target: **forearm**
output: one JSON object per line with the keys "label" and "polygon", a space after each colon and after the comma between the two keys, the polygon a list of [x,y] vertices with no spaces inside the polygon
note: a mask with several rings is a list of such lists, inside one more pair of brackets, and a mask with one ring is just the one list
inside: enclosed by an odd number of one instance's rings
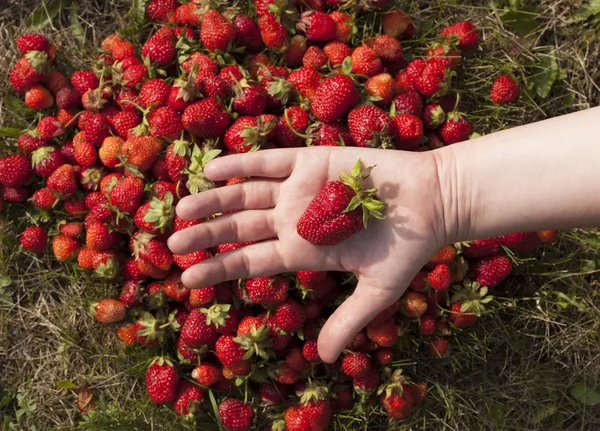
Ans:
{"label": "forearm", "polygon": [[597,225],[600,221],[600,136],[594,126],[600,122],[600,107],[488,135],[472,141],[446,147],[434,152],[439,174],[448,242],[468,240],[513,232],[556,228],[563,229]]}

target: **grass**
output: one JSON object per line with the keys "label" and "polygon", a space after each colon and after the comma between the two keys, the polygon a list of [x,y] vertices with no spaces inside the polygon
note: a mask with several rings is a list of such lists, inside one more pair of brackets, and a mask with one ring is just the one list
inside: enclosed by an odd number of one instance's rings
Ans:
{"label": "grass", "polygon": [[[451,338],[452,356],[441,360],[432,359],[425,348],[417,349],[409,341],[399,351],[397,364],[415,379],[429,382],[430,396],[425,405],[404,423],[389,424],[380,410],[361,411],[360,406],[336,416],[334,430],[422,429],[427,430],[600,430],[600,407],[591,390],[600,387],[600,292],[597,274],[600,269],[600,234],[594,229],[563,232],[558,242],[519,259],[514,276],[494,292],[493,310],[472,330],[458,332]],[[113,328],[96,325],[87,310],[92,300],[117,294],[120,286],[93,278],[71,266],[60,265],[49,256],[35,257],[17,248],[17,235],[25,226],[45,215],[23,212],[22,207],[11,206],[0,223],[0,413],[2,430],[122,430],[217,429],[209,402],[197,425],[186,423],[168,409],[153,406],[145,394],[143,373],[153,353],[139,349],[123,350]],[[468,113],[479,133],[491,132],[599,104],[600,21],[593,17],[573,23],[574,10],[581,10],[581,1],[549,0],[530,3],[508,12],[505,2],[416,1],[399,3],[420,22],[422,39],[431,39],[442,25],[468,18],[482,28],[483,47],[463,63],[456,80],[461,96],[461,109]],[[56,9],[56,16],[41,30],[60,46],[59,69],[67,73],[86,64],[105,35],[130,26],[130,1],[78,0],[77,21],[71,19],[71,9],[65,0]],[[25,24],[35,3],[10,0],[0,16],[0,95],[10,94],[7,73],[17,57],[13,37],[26,31]],[[527,87],[518,104],[502,107],[492,104],[487,97],[491,83],[500,71],[514,73]],[[24,130],[36,121],[29,113],[7,108],[8,98],[0,107],[0,126]],[[86,383],[92,392],[97,409],[84,417],[77,407],[79,388]],[[403,44],[409,57],[420,55],[423,40]],[[263,409],[255,429],[268,429],[270,411]],[[79,24],[86,39],[82,46],[74,35]],[[2,151],[13,148],[16,140],[5,137]],[[46,14],[54,15],[53,2],[46,2]],[[376,31],[373,20],[359,25]],[[518,34],[521,27],[533,30],[528,36]],[[526,11],[525,6],[538,6],[536,11]]]}

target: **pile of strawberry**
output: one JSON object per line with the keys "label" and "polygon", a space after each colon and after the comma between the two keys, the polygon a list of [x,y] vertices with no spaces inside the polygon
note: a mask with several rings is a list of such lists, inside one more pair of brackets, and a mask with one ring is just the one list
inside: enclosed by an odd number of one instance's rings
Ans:
{"label": "pile of strawberry", "polygon": [[[101,277],[123,280],[120,299],[102,299],[91,308],[99,323],[120,323],[116,333],[126,346],[142,346],[163,353],[148,367],[146,382],[149,396],[155,403],[171,405],[178,414],[194,417],[201,409],[208,394],[221,399],[218,416],[228,430],[249,430],[259,402],[273,407],[274,429],[323,430],[332,422],[333,409],[351,409],[355,403],[379,402],[391,418],[404,419],[426,398],[427,388],[393,368],[399,337],[410,337],[429,347],[433,356],[443,357],[449,352],[447,337],[452,331],[473,326],[491,297],[486,294],[511,274],[511,262],[503,252],[505,247],[524,252],[554,240],[557,232],[520,233],[443,247],[413,281],[409,290],[358,334],[335,365],[321,363],[316,345],[319,330],[335,305],[347,295],[342,286],[343,274],[303,272],[244,280],[190,291],[181,284],[182,271],[216,254],[247,245],[232,243],[184,255],[172,255],[165,243],[170,234],[203,221],[186,222],[175,216],[175,204],[185,195],[245,181],[243,177],[215,185],[202,174],[205,164],[217,155],[261,149],[313,145],[376,147],[417,151],[432,149],[469,139],[473,129],[466,116],[458,111],[458,97],[450,92],[455,68],[478,47],[480,35],[473,23],[462,22],[443,28],[438,41],[408,63],[400,41],[413,38],[417,28],[404,12],[388,9],[386,0],[357,3],[353,9],[337,0],[296,2],[256,0],[251,17],[231,8],[212,8],[192,2],[180,5],[177,0],[150,0],[146,15],[157,24],[141,47],[114,35],[107,37],[92,69],[75,71],[69,79],[51,68],[57,49],[40,34],[19,36],[17,46],[23,55],[10,74],[10,82],[31,109],[44,110],[36,128],[18,138],[19,153],[0,159],[0,180],[4,202],[30,203],[47,212],[56,211],[57,225],[50,226],[52,251],[60,262],[72,261]],[[354,19],[367,13],[381,20],[382,34],[352,46],[356,39]],[[511,103],[519,96],[519,86],[509,75],[501,75],[489,94],[496,103]],[[49,236],[43,226],[30,226],[19,237],[24,248],[36,253],[46,250]]]}

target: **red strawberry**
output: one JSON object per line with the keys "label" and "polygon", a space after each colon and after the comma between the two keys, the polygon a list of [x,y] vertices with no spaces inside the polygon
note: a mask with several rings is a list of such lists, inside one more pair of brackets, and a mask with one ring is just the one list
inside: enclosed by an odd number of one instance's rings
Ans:
{"label": "red strawberry", "polygon": [[281,50],[285,47],[289,40],[289,37],[286,29],[282,24],[278,22],[276,17],[271,14],[267,14],[260,17],[258,21],[262,40],[266,46],[268,48],[272,50]]}
{"label": "red strawberry", "polygon": [[157,22],[162,22],[164,23],[169,22],[175,10],[179,5],[178,0],[151,0],[148,4],[147,9],[147,13],[150,20]]}
{"label": "red strawberry", "polygon": [[142,63],[138,65],[131,65],[128,69],[124,71],[121,77],[121,84],[125,87],[134,90],[140,88],[144,81],[148,80],[148,67]]}
{"label": "red strawberry", "polygon": [[275,305],[282,304],[287,299],[289,287],[289,281],[280,276],[275,277],[265,277],[250,279],[246,280],[245,285],[247,295],[249,300],[253,303],[264,305]]}
{"label": "red strawberry", "polygon": [[446,119],[446,115],[440,104],[434,103],[425,106],[423,114],[423,122],[425,127],[429,129],[436,129],[444,123]]}
{"label": "red strawberry", "polygon": [[276,117],[275,119],[264,122],[262,117],[255,117],[245,116],[240,118],[226,131],[224,139],[225,145],[230,151],[240,153],[245,153],[249,151],[253,148],[257,148],[264,144],[268,136],[270,135],[276,124]]}
{"label": "red strawberry", "polygon": [[283,385],[279,383],[264,382],[260,385],[259,392],[261,398],[263,402],[267,405],[276,405],[283,404],[288,398],[289,390],[287,385]]}
{"label": "red strawberry", "polygon": [[302,306],[293,300],[288,300],[287,302],[278,306],[275,312],[274,321],[278,328],[286,332],[290,333],[298,331],[302,326],[306,318],[305,312]]}
{"label": "red strawberry", "polygon": [[312,46],[308,48],[303,57],[303,67],[313,67],[316,69],[320,69],[325,67],[328,62],[328,58],[321,49],[315,46]]}
{"label": "red strawberry", "polygon": [[[181,272],[176,271],[170,273],[164,281],[163,290],[166,295],[173,300],[177,302],[184,302],[188,300],[190,295],[190,290],[185,287],[181,281]],[[160,269],[164,269],[150,260],[146,260]],[[168,253],[163,250],[158,253]],[[171,257],[169,252],[167,259]],[[153,258],[154,262],[159,259]],[[194,346],[189,345],[190,348]]]}
{"label": "red strawberry", "polygon": [[129,138],[126,142],[121,145],[121,155],[127,157],[126,162],[126,168],[131,172],[136,173],[139,171],[146,171],[150,169],[158,157],[159,153],[163,150],[163,143],[159,138],[148,136],[135,136]]}
{"label": "red strawberry", "polygon": [[403,51],[402,47],[399,41],[395,38],[386,34],[383,34],[370,41],[367,42],[368,46],[374,50],[382,61],[386,64],[393,64],[402,59]]}
{"label": "red strawberry", "polygon": [[556,230],[541,230],[543,231],[538,231],[537,234],[539,240],[541,244],[550,244],[556,241],[558,233],[558,231]]}
{"label": "red strawberry", "polygon": [[456,248],[452,245],[447,245],[438,250],[430,260],[429,265],[433,266],[437,265],[442,264],[452,265],[456,258],[457,253]]}
{"label": "red strawberry", "polygon": [[500,250],[500,246],[496,238],[489,238],[483,239],[475,240],[461,246],[461,251],[464,256],[468,258],[476,258],[483,257],[495,254]]}
{"label": "red strawberry", "polygon": [[21,134],[18,140],[18,146],[21,152],[25,155],[30,155],[36,150],[47,145],[48,141],[40,137],[34,129],[25,133]]}
{"label": "red strawberry", "polygon": [[386,365],[392,362],[394,358],[394,354],[392,350],[387,348],[383,348],[376,351],[375,355],[379,364],[384,365]]}
{"label": "red strawberry", "polygon": [[177,390],[180,378],[178,373],[171,362],[164,358],[156,358],[146,371],[146,387],[151,400],[156,404],[168,404],[173,402],[177,395]]}
{"label": "red strawberry", "polygon": [[246,48],[250,52],[259,52],[263,45],[259,26],[253,19],[246,15],[238,14],[233,21],[233,25],[235,29],[236,39],[237,44]]}
{"label": "red strawberry", "polygon": [[450,286],[452,282],[452,274],[449,266],[445,264],[441,264],[434,267],[428,275],[428,281],[431,287],[436,290],[443,291],[447,290]]}
{"label": "red strawberry", "polygon": [[110,132],[110,123],[108,119],[101,114],[93,114],[88,120],[86,126],[85,135],[88,141],[97,146],[100,146],[103,142],[105,138],[109,136]]}
{"label": "red strawberry", "polygon": [[446,122],[443,125],[440,130],[440,136],[446,145],[450,145],[456,143],[468,140],[472,132],[472,124],[460,113],[454,111],[449,113],[448,113]]}
{"label": "red strawberry", "polygon": [[156,239],[154,235],[146,232],[137,232],[132,239],[132,251],[136,258],[145,260],[163,271],[168,271],[171,267],[173,263],[173,255],[163,241]]}
{"label": "red strawberry", "polygon": [[373,327],[372,325],[367,325],[367,337],[376,343],[380,346],[385,347],[390,347],[394,346],[397,342],[402,330],[396,323],[392,317],[385,322],[377,327]]}
{"label": "red strawberry", "polygon": [[305,33],[308,40],[317,41],[327,41],[335,39],[337,27],[335,21],[326,13],[318,11],[308,11],[303,13],[300,20],[296,25],[297,28]]}
{"label": "red strawberry", "polygon": [[386,218],[382,212],[386,205],[374,197],[375,189],[365,193],[362,189],[361,180],[369,176],[370,168],[363,171],[360,159],[355,165],[350,175],[343,173],[338,181],[331,181],[324,185],[311,202],[297,223],[297,231],[300,236],[310,242],[317,245],[335,245],[366,228],[370,216],[381,219]]}
{"label": "red strawberry", "polygon": [[92,313],[97,321],[104,324],[116,323],[123,320],[126,316],[127,308],[123,302],[110,298],[101,300],[91,306]]}
{"label": "red strawberry", "polygon": [[412,115],[417,117],[421,117],[423,112],[423,100],[421,96],[415,91],[411,91],[409,90],[398,95],[393,101],[395,111],[397,115],[406,114]]}
{"label": "red strawberry", "polygon": [[47,58],[46,54],[34,51],[26,57],[19,59],[15,65],[11,70],[9,76],[10,83],[15,91],[20,94],[24,94],[29,89],[40,82],[44,76],[44,71],[47,65]]}
{"label": "red strawberry", "polygon": [[47,181],[47,188],[51,191],[60,199],[66,199],[72,195],[77,191],[78,187],[73,166],[65,164],[56,169],[49,177]]}
{"label": "red strawberry", "polygon": [[306,39],[304,35],[297,34],[292,37],[289,41],[288,47],[284,54],[284,63],[289,66],[297,66],[302,63],[302,59],[307,48],[307,43]]}
{"label": "red strawberry", "polygon": [[141,294],[142,288],[140,284],[134,281],[128,281],[123,284],[121,292],[120,299],[127,307],[132,307],[141,304],[142,300]]}
{"label": "red strawberry", "polygon": [[395,129],[392,120],[386,112],[374,106],[360,106],[352,110],[348,115],[348,125],[353,139],[356,144],[361,147],[370,147],[391,148],[395,148],[394,141]]}
{"label": "red strawberry", "polygon": [[321,361],[317,347],[317,339],[312,339],[306,341],[303,347],[303,355],[307,361],[312,362],[316,362]]}
{"label": "red strawberry", "polygon": [[16,188],[22,187],[31,177],[31,166],[29,161],[26,156],[16,154],[0,159],[0,183],[7,187]]}
{"label": "red strawberry", "polygon": [[87,226],[86,239],[86,246],[90,249],[97,251],[103,251],[112,247],[118,241],[118,236],[116,232],[111,231],[108,225],[98,222],[92,222]]}
{"label": "red strawberry", "polygon": [[508,75],[504,74],[498,77],[493,84],[490,93],[490,97],[495,103],[500,104],[505,104],[515,102],[519,96],[520,92],[520,88],[513,78]]}
{"label": "red strawberry", "polygon": [[411,39],[416,31],[416,27],[408,15],[399,9],[394,9],[384,14],[382,20],[383,32],[390,36],[404,40]]}
{"label": "red strawberry", "polygon": [[203,399],[203,393],[201,389],[193,384],[185,380],[180,381],[177,389],[177,393],[173,402],[173,406],[176,413],[183,416],[189,416],[193,417],[199,410]]}
{"label": "red strawberry", "polygon": [[233,336],[222,335],[215,343],[215,352],[218,359],[225,366],[229,368],[238,366],[246,361],[243,358],[246,353],[246,351],[235,341]]}
{"label": "red strawberry", "polygon": [[99,80],[97,76],[91,71],[75,71],[71,77],[71,83],[76,90],[82,95],[86,93],[88,90],[92,90],[98,88],[99,84]]}
{"label": "red strawberry", "polygon": [[479,42],[479,34],[475,25],[467,21],[465,21],[443,28],[440,34],[445,37],[448,41],[452,42],[454,38],[458,39],[458,47],[462,50],[470,50],[475,48]]}
{"label": "red strawberry", "polygon": [[447,76],[447,70],[442,63],[435,61],[427,61],[419,76],[415,77],[413,80],[415,86],[418,91],[425,96],[431,97],[437,94],[442,94],[446,89],[447,85],[445,81]]}
{"label": "red strawberry", "polygon": [[512,265],[510,260],[505,256],[500,255],[494,256],[486,257],[476,261],[472,269],[473,274],[472,281],[476,282],[485,287],[492,288],[498,285],[508,277],[512,269]]}
{"label": "red strawberry", "polygon": [[[192,348],[200,348],[203,346],[213,346],[217,340],[218,334],[215,325],[211,323],[207,323],[207,315],[203,313],[200,309],[193,309],[181,330],[180,338],[185,345]],[[219,354],[219,346],[217,343],[217,355],[224,365],[230,367],[234,363],[224,363]]]}
{"label": "red strawberry", "polygon": [[76,197],[63,201],[64,208],[67,213],[73,217],[80,217],[86,214],[87,210],[84,200]]}
{"label": "red strawberry", "polygon": [[79,222],[71,222],[60,225],[60,233],[72,238],[77,238],[81,236],[83,232],[84,228],[83,223]]}
{"label": "red strawberry", "polygon": [[358,103],[360,96],[352,80],[348,76],[339,74],[326,79],[319,84],[313,97],[311,103],[311,109],[314,115],[320,120],[326,122],[333,122],[340,119]]}
{"label": "red strawberry", "polygon": [[191,377],[198,383],[203,386],[208,387],[213,385],[223,379],[222,373],[220,368],[214,364],[206,361],[203,361],[200,365],[196,366],[192,372]]}
{"label": "red strawberry", "polygon": [[144,83],[140,89],[139,99],[141,106],[148,109],[155,108],[167,105],[171,89],[171,85],[160,79],[152,79]]}
{"label": "red strawberry", "polygon": [[202,21],[200,31],[200,38],[202,42],[209,51],[214,51],[227,52],[231,44],[235,38],[235,28],[227,19],[216,10],[210,8],[202,17]]}
{"label": "red strawberry", "polygon": [[448,341],[444,338],[440,337],[436,337],[431,340],[430,344],[429,349],[432,355],[439,358],[443,357],[447,355],[449,350],[449,345]]}
{"label": "red strawberry", "polygon": [[50,140],[63,134],[65,131],[61,122],[57,118],[50,116],[48,116],[41,119],[38,123],[37,128],[37,132],[40,137],[45,140]]}
{"label": "red strawberry", "polygon": [[405,419],[413,411],[414,405],[411,388],[408,385],[400,383],[392,383],[386,387],[386,390],[381,394],[380,399],[382,405],[390,417],[399,420]]}
{"label": "red strawberry", "polygon": [[329,61],[332,66],[337,66],[342,64],[345,58],[351,56],[352,50],[349,46],[344,43],[338,41],[334,41],[329,43],[323,48],[323,52]]}
{"label": "red strawberry", "polygon": [[2,190],[2,199],[7,202],[22,203],[26,201],[31,195],[31,190],[27,187],[18,188],[4,187]]}
{"label": "red strawberry", "polygon": [[335,24],[336,31],[335,32],[335,40],[341,42],[345,43],[349,42],[351,36],[356,30],[354,22],[352,18],[349,14],[342,12],[338,10],[333,10],[329,15]]}
{"label": "red strawberry", "polygon": [[155,62],[162,66],[166,66],[174,60],[176,53],[176,41],[173,28],[168,26],[162,27],[144,43],[142,50],[142,54],[144,57],[148,57],[151,62]]}
{"label": "red strawberry", "polygon": [[427,57],[428,61],[432,62],[436,62],[440,64],[445,68],[452,70],[456,69],[460,63],[461,59],[461,55],[459,51],[452,47],[446,44],[438,44],[428,50]]}
{"label": "red strawberry", "polygon": [[408,150],[415,150],[423,139],[423,126],[421,120],[416,116],[408,114],[401,114],[395,116],[392,118],[396,133],[396,143],[399,149]]}
{"label": "red strawberry", "polygon": [[213,98],[206,98],[187,107],[184,112],[182,118],[182,123],[185,129],[193,135],[202,138],[216,138],[222,135],[229,123],[229,116],[222,106],[220,102]]}
{"label": "red strawberry", "polygon": [[134,177],[126,177],[117,182],[110,192],[109,199],[110,204],[117,208],[119,210],[125,213],[134,214],[140,204],[144,190],[144,183],[140,178]]}
{"label": "red strawberry", "polygon": [[370,360],[365,353],[358,352],[356,353],[350,353],[346,355],[342,361],[342,369],[345,374],[353,378],[362,378],[366,376],[371,371],[372,365]]}
{"label": "red strawberry", "polygon": [[36,226],[30,226],[25,229],[22,234],[20,238],[20,244],[26,249],[34,253],[39,253],[45,250],[48,242],[48,237],[46,231],[42,227]]}
{"label": "red strawberry", "polygon": [[318,431],[322,431],[328,428],[331,422],[333,414],[333,411],[330,399],[328,397],[328,389],[315,383],[307,385],[307,388],[304,390],[300,399],[301,403],[301,415],[308,419],[310,426],[310,430]]}
{"label": "red strawberry", "polygon": [[310,370],[311,366],[308,361],[305,357],[303,353],[303,349],[297,346],[293,346],[290,350],[286,356],[285,360],[287,365],[295,371],[300,372]]}
{"label": "red strawberry", "polygon": [[[288,81],[292,84],[295,90],[303,97],[308,98],[312,98],[315,94],[323,78],[321,74],[313,68],[306,68],[302,68],[291,71],[288,77]],[[337,85],[333,83],[327,84],[330,88],[322,91],[321,99],[325,102],[331,104],[332,102],[326,100],[326,95],[330,90],[331,87]],[[349,94],[354,94],[349,85],[345,85],[349,88]],[[338,79],[338,80],[348,82],[342,79]],[[355,94],[354,98],[358,99]]]}
{"label": "red strawberry", "polygon": [[296,405],[293,405],[285,410],[284,415],[285,426],[288,431],[309,431],[312,429],[308,418],[304,415],[300,406]]}
{"label": "red strawberry", "polygon": [[16,40],[16,44],[19,51],[24,55],[32,51],[39,51],[49,53],[51,47],[49,42],[43,35],[34,33],[20,35]]}
{"label": "red strawberry", "polygon": [[352,62],[352,72],[356,74],[363,75],[370,77],[377,75],[383,71],[383,64],[376,51],[372,48],[365,46],[360,46],[355,48],[351,56]]}
{"label": "red strawberry", "polygon": [[120,326],[117,331],[117,335],[122,342],[126,346],[133,346],[137,344],[136,327],[134,323],[127,323]]}
{"label": "red strawberry", "polygon": [[56,103],[58,108],[65,109],[76,109],[81,107],[81,97],[78,91],[70,87],[66,87],[59,90],[56,95]]}
{"label": "red strawberry", "polygon": [[150,135],[159,138],[170,140],[176,139],[181,133],[183,129],[180,115],[174,110],[171,107],[165,106],[152,111],[148,117],[149,129]]}
{"label": "red strawberry", "polygon": [[233,105],[234,110],[241,115],[252,116],[257,116],[263,113],[266,107],[267,99],[267,94],[262,87],[258,85],[244,84],[243,83],[234,87],[234,93],[235,95]]}
{"label": "red strawberry", "polygon": [[[325,123],[314,123],[314,136],[312,136],[312,144],[321,146],[325,145],[329,142],[336,142],[348,146],[354,145],[352,137],[347,127],[340,123],[327,124]],[[313,128],[312,126],[309,130]]]}
{"label": "red strawberry", "polygon": [[382,73],[369,78],[365,84],[365,87],[370,97],[370,100],[377,105],[383,106],[387,106],[390,104],[396,93],[396,82],[390,74],[386,73]]}
{"label": "red strawberry", "polygon": [[30,88],[25,94],[25,104],[30,108],[36,110],[40,110],[45,109],[50,107],[54,104],[54,100],[51,94],[44,86],[37,84]]}
{"label": "red strawberry", "polygon": [[227,399],[219,404],[219,415],[224,426],[231,431],[245,431],[249,430],[252,424],[252,420],[254,415],[254,412],[251,406],[241,401],[234,399]]}
{"label": "red strawberry", "polygon": [[401,299],[402,311],[406,316],[414,318],[418,318],[422,316],[427,310],[428,305],[425,296],[419,293],[415,292],[406,292]]}

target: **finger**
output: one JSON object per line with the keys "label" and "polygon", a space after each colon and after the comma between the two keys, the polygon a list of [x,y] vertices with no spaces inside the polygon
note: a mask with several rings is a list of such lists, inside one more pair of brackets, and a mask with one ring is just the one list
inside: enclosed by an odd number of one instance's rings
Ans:
{"label": "finger", "polygon": [[273,209],[267,210],[249,210],[221,216],[207,222],[196,225],[175,233],[168,240],[168,245],[172,252],[178,254],[185,254],[226,243],[257,241],[276,237],[273,219]]}
{"label": "finger", "polygon": [[318,349],[319,355],[324,362],[333,363],[345,347],[355,336],[363,328],[380,312],[386,308],[396,299],[392,292],[379,289],[360,280],[353,294],[345,300],[329,318],[319,334],[318,343]]}
{"label": "finger", "polygon": [[259,180],[255,180],[214,189],[193,195],[187,196],[180,200],[176,208],[177,214],[182,220],[192,220],[207,217],[214,214],[229,211],[243,209],[263,209],[275,206],[279,193],[281,183],[279,181]]}
{"label": "finger", "polygon": [[211,161],[205,167],[204,172],[208,178],[214,181],[220,181],[235,177],[256,177],[281,178],[289,176],[293,169],[298,149],[273,149],[234,155],[218,158]]}
{"label": "finger", "polygon": [[288,271],[280,253],[278,240],[271,240],[242,247],[206,260],[190,268],[183,273],[181,279],[184,285],[189,288],[200,288],[231,280],[252,278],[272,275]]}

